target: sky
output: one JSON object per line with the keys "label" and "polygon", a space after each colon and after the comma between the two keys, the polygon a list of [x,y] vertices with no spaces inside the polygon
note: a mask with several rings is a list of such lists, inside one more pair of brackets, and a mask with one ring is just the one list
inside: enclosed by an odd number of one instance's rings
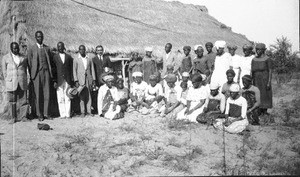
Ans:
{"label": "sky", "polygon": [[[276,43],[276,38],[280,38],[283,36],[288,38],[292,44],[292,51],[299,51],[299,0],[176,0],[183,3],[190,4],[205,5],[208,9],[209,14],[221,22],[232,28],[233,32],[244,34],[250,40],[256,42],[263,42],[268,46]],[[173,1],[171,0],[165,0],[168,1]]]}

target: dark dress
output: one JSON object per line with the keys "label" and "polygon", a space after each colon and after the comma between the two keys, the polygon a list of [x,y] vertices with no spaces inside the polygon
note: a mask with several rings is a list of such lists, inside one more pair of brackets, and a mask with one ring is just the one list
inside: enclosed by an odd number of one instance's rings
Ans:
{"label": "dark dress", "polygon": [[257,87],[260,90],[261,102],[260,108],[264,109],[271,108],[272,108],[272,88],[269,89],[271,90],[267,90],[267,86],[269,75],[269,70],[272,69],[272,61],[269,57],[265,56],[263,56],[260,58],[255,57],[252,61],[251,68],[253,80],[253,85]]}
{"label": "dark dress", "polygon": [[153,75],[156,71],[156,64],[154,58],[152,58],[145,56],[143,59],[143,78],[145,82],[149,84],[149,79],[150,75]]}

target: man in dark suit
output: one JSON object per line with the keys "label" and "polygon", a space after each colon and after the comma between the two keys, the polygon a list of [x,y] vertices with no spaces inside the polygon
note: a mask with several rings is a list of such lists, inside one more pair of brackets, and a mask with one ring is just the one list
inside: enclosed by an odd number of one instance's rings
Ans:
{"label": "man in dark suit", "polygon": [[58,52],[58,54],[53,55],[53,60],[55,64],[56,69],[54,73],[54,77],[56,78],[56,82],[54,82],[54,88],[56,88],[57,94],[57,98],[59,109],[60,117],[63,118],[70,118],[70,113],[71,101],[69,97],[67,95],[67,89],[73,85],[72,81],[73,79],[73,60],[71,56],[65,53],[65,47],[63,42],[58,42],[57,46]]}
{"label": "man in dark suit", "polygon": [[33,82],[35,95],[36,97],[35,103],[36,107],[36,113],[39,119],[39,121],[43,121],[45,119],[53,119],[51,118],[50,118],[48,112],[50,92],[50,85],[52,80],[54,80],[53,73],[53,66],[52,55],[50,51],[50,48],[44,44],[43,45],[43,41],[44,37],[42,32],[38,30],[35,34],[36,41],[37,43],[28,48],[28,59],[30,78]]}
{"label": "man in dark suit", "polygon": [[[27,100],[27,94],[26,90],[28,89],[28,82],[27,77],[28,63],[26,58],[22,57],[19,53],[19,46],[17,42],[12,42],[10,46],[11,52],[6,55],[2,58],[2,70],[5,82],[5,89],[7,93],[7,97],[9,104],[11,107],[11,114],[12,118],[10,123],[14,123],[18,121],[27,121],[28,108],[29,108]],[[19,115],[16,115],[18,111]]]}
{"label": "man in dark suit", "polygon": [[73,67],[73,76],[75,84],[76,88],[77,87],[80,100],[81,117],[85,117],[87,114],[91,114],[91,87],[92,89],[95,85],[95,81],[96,79],[95,75],[94,66],[92,62],[92,58],[89,57],[86,53],[86,49],[84,45],[80,45],[79,48],[79,52],[78,57],[74,58]]}
{"label": "man in dark suit", "polygon": [[[112,63],[110,60],[109,56],[104,54],[104,50],[103,46],[99,45],[96,48],[96,56],[93,58],[92,59],[95,70],[96,80],[96,85],[99,89],[100,87],[100,86],[104,84],[101,77],[102,73],[104,73],[104,69],[105,67],[112,68]],[[92,96],[92,106],[94,114],[97,114],[97,104],[98,90],[95,89],[95,90],[91,92]]]}

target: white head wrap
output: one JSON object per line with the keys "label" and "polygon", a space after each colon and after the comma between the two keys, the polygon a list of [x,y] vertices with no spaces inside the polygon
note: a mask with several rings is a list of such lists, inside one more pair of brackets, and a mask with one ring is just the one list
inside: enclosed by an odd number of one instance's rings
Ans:
{"label": "white head wrap", "polygon": [[103,75],[103,79],[105,82],[109,81],[114,80],[114,76],[110,75],[105,75],[104,77]]}
{"label": "white head wrap", "polygon": [[184,77],[189,77],[190,76],[188,72],[183,72],[182,75]]}
{"label": "white head wrap", "polygon": [[147,47],[146,46],[145,51],[149,51],[152,52],[153,50],[153,48],[151,47]]}
{"label": "white head wrap", "polygon": [[216,83],[211,83],[210,86],[210,90],[215,90],[219,88],[219,85]]}
{"label": "white head wrap", "polygon": [[226,46],[226,42],[224,41],[216,41],[215,44],[216,49],[223,48],[227,47]]}
{"label": "white head wrap", "polygon": [[134,72],[132,75],[132,77],[142,77],[143,76],[142,72]]}
{"label": "white head wrap", "polygon": [[240,87],[239,84],[234,83],[234,85],[233,83],[230,87],[230,91],[233,92],[239,92],[240,91]]}

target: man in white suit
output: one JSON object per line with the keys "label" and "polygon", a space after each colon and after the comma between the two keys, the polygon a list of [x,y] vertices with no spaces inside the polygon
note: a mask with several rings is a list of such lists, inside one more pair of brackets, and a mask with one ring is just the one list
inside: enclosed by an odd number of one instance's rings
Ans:
{"label": "man in white suit", "polygon": [[[11,112],[12,118],[10,122],[12,124],[18,121],[28,121],[27,117],[29,105],[28,104],[27,99],[28,79],[27,81],[28,63],[27,58],[25,58],[19,54],[19,44],[13,41],[10,45],[11,52],[4,56],[2,60],[2,70],[5,81],[5,87],[7,94],[7,98],[11,107]],[[16,114],[19,112],[19,115]]]}

